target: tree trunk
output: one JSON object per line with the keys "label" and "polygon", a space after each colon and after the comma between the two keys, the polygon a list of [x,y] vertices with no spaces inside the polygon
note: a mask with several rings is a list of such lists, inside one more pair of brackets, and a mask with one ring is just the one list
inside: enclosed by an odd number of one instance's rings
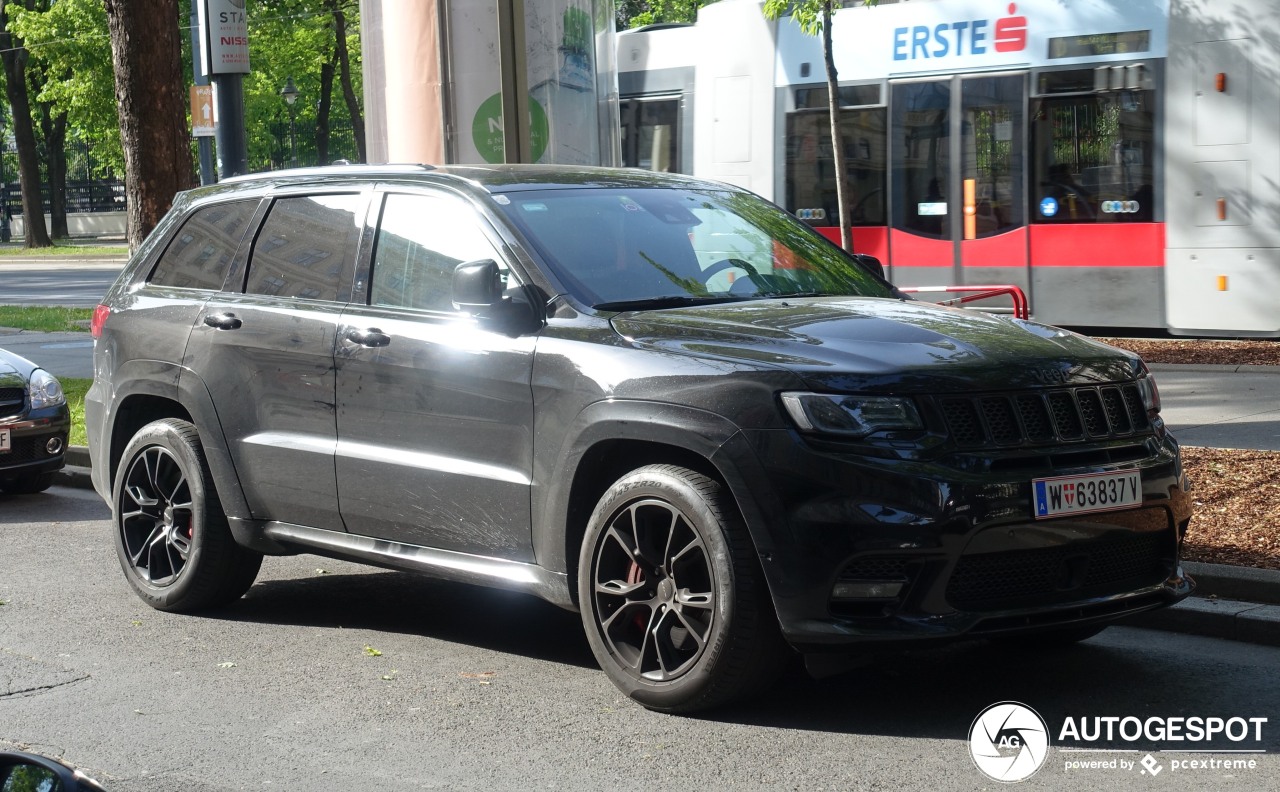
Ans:
{"label": "tree trunk", "polygon": [[834,61],[831,26],[832,22],[832,0],[826,0],[823,5],[823,21],[822,28],[824,60],[827,80],[830,128],[837,193],[838,221],[841,248],[849,252],[853,252],[848,201],[848,188],[844,146],[840,126],[840,105],[838,79]]}
{"label": "tree trunk", "polygon": [[51,104],[43,102],[40,104],[41,116],[41,126],[45,141],[46,159],[46,170],[50,191],[50,234],[53,239],[66,239],[70,237],[67,218],[66,181],[67,172],[66,155],[66,131],[68,115],[66,111],[53,115]]}
{"label": "tree trunk", "polygon": [[350,60],[346,37],[346,18],[338,0],[329,0],[330,9],[333,15],[335,26],[336,52],[343,95],[348,109],[357,148],[359,162],[367,160],[364,125],[361,104],[355,94],[351,75]]}
{"label": "tree trunk", "polygon": [[6,78],[6,92],[11,110],[13,131],[18,155],[25,235],[25,248],[50,247],[52,243],[45,223],[39,166],[39,158],[26,80],[26,63],[29,56],[21,41],[8,30],[8,1],[0,0],[0,57],[3,61]]}
{"label": "tree trunk", "polygon": [[320,97],[317,112],[315,139],[317,149],[318,165],[329,165],[330,121],[334,75],[334,65],[330,62],[321,64]]}
{"label": "tree trunk", "polygon": [[193,169],[186,118],[187,93],[181,70],[181,43],[177,0],[105,0],[111,42],[117,104],[126,173],[127,237],[131,250],[136,249],[168,210],[176,193],[194,186]]}

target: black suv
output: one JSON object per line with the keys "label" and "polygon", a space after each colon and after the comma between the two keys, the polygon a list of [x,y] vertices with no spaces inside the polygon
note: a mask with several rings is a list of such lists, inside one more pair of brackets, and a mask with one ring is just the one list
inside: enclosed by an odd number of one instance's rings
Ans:
{"label": "black suv", "polygon": [[1049,326],[911,301],[870,268],[758,196],[724,185],[637,171],[543,167],[362,166],[263,174],[183,193],[95,312],[95,381],[85,404],[96,488],[113,508],[118,555],[131,586],[154,608],[183,611],[224,604],[247,592],[264,554],[315,553],[528,592],[580,613],[601,667],[629,695],[652,709],[688,712],[739,697],[772,679],[790,652],[842,652],[982,635],[1061,643],[1089,637],[1115,618],[1177,602],[1193,588],[1178,562],[1191,511],[1177,445],[1161,423],[1156,385],[1136,356]]}

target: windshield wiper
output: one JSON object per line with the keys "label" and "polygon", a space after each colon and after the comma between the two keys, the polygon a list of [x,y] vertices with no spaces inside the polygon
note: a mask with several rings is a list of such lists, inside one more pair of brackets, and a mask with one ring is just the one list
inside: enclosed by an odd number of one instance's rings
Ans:
{"label": "windshield wiper", "polygon": [[735,302],[758,298],[754,297],[719,295],[710,296],[679,295],[681,296],[665,296],[631,300],[605,302],[593,305],[595,309],[612,311],[653,310],[700,305],[710,305],[729,302]]}

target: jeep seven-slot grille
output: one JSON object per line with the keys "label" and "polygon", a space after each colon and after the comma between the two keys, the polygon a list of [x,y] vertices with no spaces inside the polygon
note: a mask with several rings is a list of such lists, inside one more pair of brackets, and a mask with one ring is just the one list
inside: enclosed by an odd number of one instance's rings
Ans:
{"label": "jeep seven-slot grille", "polygon": [[961,448],[1004,447],[1127,437],[1148,430],[1150,426],[1138,387],[1132,384],[1123,386],[1079,387],[1033,393],[987,394],[969,397],[942,397],[940,407],[950,435]]}
{"label": "jeep seven-slot grille", "polygon": [[1096,539],[1043,548],[968,555],[960,557],[947,585],[946,596],[949,603],[962,610],[1004,609],[1067,602],[1092,597],[1107,596],[1158,583],[1166,578],[1175,543],[1169,530],[1144,533],[1116,533]]}
{"label": "jeep seven-slot grille", "polygon": [[24,388],[0,388],[0,417],[6,417],[18,414],[22,412],[25,400]]}

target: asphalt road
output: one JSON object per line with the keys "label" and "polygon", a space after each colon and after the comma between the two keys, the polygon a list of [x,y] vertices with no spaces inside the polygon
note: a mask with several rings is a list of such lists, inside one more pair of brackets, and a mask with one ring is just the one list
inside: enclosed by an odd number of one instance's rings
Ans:
{"label": "asphalt road", "polygon": [[[56,488],[41,496],[0,496],[0,749],[16,746],[63,758],[97,776],[113,792],[236,790],[467,789],[998,789],[970,761],[966,739],[975,717],[990,704],[1011,699],[1034,706],[1056,733],[1066,717],[1137,716],[1268,717],[1262,743],[1213,743],[1209,748],[1266,748],[1267,755],[1159,753],[1156,748],[1205,748],[1205,744],[1103,742],[1089,747],[1139,750],[1128,754],[1067,754],[1055,743],[1042,770],[1020,789],[1280,789],[1280,649],[1119,627],[1068,651],[1031,653],[974,642],[884,659],[850,675],[815,682],[795,669],[777,688],[751,702],[698,719],[651,714],[623,698],[594,665],[576,616],[536,600],[307,556],[268,560],[258,584],[235,606],[199,616],[166,615],[149,609],[127,588],[114,555],[106,509],[93,493]],[[1164,768],[1156,778],[1136,770],[1065,770],[1067,760],[1140,760],[1149,751]],[[1174,770],[1171,761],[1226,757],[1255,759],[1254,770]]]}
{"label": "asphalt road", "polygon": [[0,259],[0,304],[13,305],[54,305],[76,307],[95,307],[116,278],[125,263],[125,259],[91,260],[57,263],[51,263],[47,260],[22,260]]}

